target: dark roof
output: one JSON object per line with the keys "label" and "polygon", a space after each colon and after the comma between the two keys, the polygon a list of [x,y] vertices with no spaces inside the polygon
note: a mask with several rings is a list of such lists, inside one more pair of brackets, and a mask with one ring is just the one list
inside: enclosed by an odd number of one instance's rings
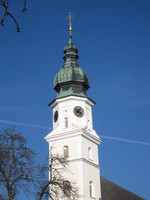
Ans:
{"label": "dark roof", "polygon": [[102,196],[102,200],[144,200],[144,199],[123,188],[112,182],[102,177],[101,178],[101,188]]}

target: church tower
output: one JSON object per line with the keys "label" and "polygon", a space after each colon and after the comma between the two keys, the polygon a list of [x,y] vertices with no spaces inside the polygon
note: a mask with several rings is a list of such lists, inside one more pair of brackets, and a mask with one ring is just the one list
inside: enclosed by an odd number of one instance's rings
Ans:
{"label": "church tower", "polygon": [[64,50],[64,64],[60,71],[56,74],[54,81],[54,88],[57,94],[56,99],[53,100],[49,105],[53,112],[53,129],[45,138],[51,148],[52,145],[54,152],[64,156],[68,158],[69,162],[69,170],[72,172],[65,178],[75,182],[79,192],[79,200],[93,200],[91,199],[100,200],[101,198],[100,175],[100,170],[98,156],[98,147],[101,141],[99,137],[93,128],[92,115],[92,108],[94,105],[96,103],[87,96],[87,91],[89,87],[89,81],[88,77],[84,71],[80,68],[77,62],[78,58],[78,51],[76,47],[72,41],[72,37],[71,14],[70,17],[69,33],[70,31],[69,41]]}

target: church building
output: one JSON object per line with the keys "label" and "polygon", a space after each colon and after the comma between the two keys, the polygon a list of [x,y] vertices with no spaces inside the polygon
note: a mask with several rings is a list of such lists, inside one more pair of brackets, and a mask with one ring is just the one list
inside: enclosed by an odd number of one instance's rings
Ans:
{"label": "church building", "polygon": [[72,35],[71,16],[70,14],[69,35],[69,41],[64,50],[64,65],[60,70],[55,77],[54,82],[54,88],[57,94],[56,99],[53,100],[49,105],[53,112],[53,129],[45,138],[48,143],[50,147],[53,147],[53,153],[57,153],[66,157],[69,161],[69,170],[72,172],[65,176],[66,180],[75,182],[78,188],[79,192],[79,200],[122,200],[138,200],[143,199],[118,186],[110,182],[103,178],[100,178],[100,171],[98,150],[101,140],[99,136],[93,128],[93,124],[92,107],[94,106],[95,102],[87,96],[87,91],[90,86],[88,77],[86,73],[80,68],[77,62],[78,58],[78,51],[76,47],[72,41]]}

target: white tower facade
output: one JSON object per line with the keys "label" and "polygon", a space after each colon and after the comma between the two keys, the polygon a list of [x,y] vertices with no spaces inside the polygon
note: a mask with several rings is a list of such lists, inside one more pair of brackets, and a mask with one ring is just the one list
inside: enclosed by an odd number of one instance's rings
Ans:
{"label": "white tower facade", "polygon": [[[69,162],[69,172],[64,175],[65,179],[69,181],[75,182],[79,192],[79,200],[93,200],[91,199],[100,200],[101,198],[100,173],[98,150],[98,147],[101,141],[99,137],[93,128],[92,111],[92,106],[96,103],[92,100],[87,97],[87,90],[89,87],[89,83],[87,75],[83,71],[77,64],[78,55],[77,54],[78,50],[72,42],[72,36],[70,31],[70,35],[69,42],[64,51],[64,58],[65,62],[63,67],[58,73],[55,78],[54,83],[54,88],[57,93],[56,99],[52,101],[49,105],[53,111],[53,129],[45,138],[49,144],[49,148],[53,147],[53,153],[56,154],[63,155],[68,158]],[[71,28],[69,30],[72,30],[72,26]]]}

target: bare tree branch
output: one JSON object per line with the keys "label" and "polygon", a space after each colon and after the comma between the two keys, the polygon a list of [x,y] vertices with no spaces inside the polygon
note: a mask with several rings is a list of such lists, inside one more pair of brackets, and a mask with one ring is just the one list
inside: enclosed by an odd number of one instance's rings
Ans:
{"label": "bare tree branch", "polygon": [[[17,32],[20,32],[20,28],[19,25],[14,16],[11,12],[8,11],[9,1],[10,0],[0,0],[0,4],[3,8],[4,9],[4,13],[0,19],[0,23],[3,27],[4,26],[4,22],[7,17],[10,16],[13,21],[14,22],[16,26]],[[25,12],[27,9],[27,0],[24,0],[23,3],[23,7],[22,11]]]}
{"label": "bare tree branch", "polygon": [[25,12],[27,9],[27,5],[26,7],[27,3],[27,0],[24,0],[23,4],[24,6],[22,11]]}
{"label": "bare tree branch", "polygon": [[[16,196],[19,193],[20,189],[28,191],[32,186],[34,182],[34,173],[35,167],[34,162],[35,154],[31,149],[27,147],[25,138],[18,133],[15,132],[15,129],[7,129],[9,130],[4,130],[0,132],[0,185],[1,191],[5,190],[6,192],[5,197],[6,195],[9,199],[13,200]],[[0,196],[4,195],[4,191],[3,194],[0,191]]]}
{"label": "bare tree branch", "polygon": [[[54,200],[60,199],[60,197],[70,200],[74,200],[78,199],[78,190],[75,183],[71,181],[66,179],[64,176],[65,173],[71,173],[68,168],[69,161],[65,158],[64,157],[57,154],[56,155],[52,154],[52,148],[50,151],[49,160],[49,164],[42,167],[39,171],[38,175],[38,179],[40,182],[39,184],[37,181],[38,186],[36,187],[37,189],[37,200],[47,199]],[[47,180],[47,171],[49,171],[49,180]]]}
{"label": "bare tree branch", "polygon": [[[11,200],[15,200],[20,190],[27,192],[31,195],[35,195],[37,200],[47,200],[48,198],[51,200],[59,200],[61,197],[70,200],[78,200],[78,191],[75,183],[65,177],[64,174],[68,174],[71,173],[68,168],[69,162],[66,158],[62,156],[57,154],[55,155],[51,152],[48,160],[46,164],[42,165],[35,165],[34,161],[35,153],[28,147],[27,147],[25,138],[19,133],[15,132],[15,128],[0,131],[0,200],[8,199]],[[49,178],[47,177],[49,172]],[[33,191],[33,187],[35,188]]]}

